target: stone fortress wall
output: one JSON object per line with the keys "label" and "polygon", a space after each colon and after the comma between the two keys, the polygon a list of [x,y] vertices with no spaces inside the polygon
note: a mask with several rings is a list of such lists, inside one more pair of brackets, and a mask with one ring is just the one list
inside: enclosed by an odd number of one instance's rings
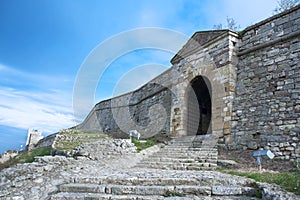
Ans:
{"label": "stone fortress wall", "polygon": [[237,33],[229,30],[205,31],[196,32],[171,61],[172,67],[137,90],[96,104],[85,120],[75,128],[80,129],[99,129],[104,131],[108,126],[111,133],[123,137],[127,137],[128,130],[135,129],[142,133],[142,138],[147,138],[161,132],[173,137],[208,133],[216,143],[225,145],[230,148],[256,149],[260,148],[271,149],[279,157],[286,159],[300,159],[300,69],[299,65],[300,51],[300,5],[289,10],[247,28],[243,32]]}
{"label": "stone fortress wall", "polygon": [[298,6],[288,11],[270,18],[259,23],[244,30],[240,40],[238,53],[239,61],[237,68],[236,95],[233,106],[231,133],[233,143],[239,145],[253,149],[259,147],[268,148],[275,152],[276,156],[283,157],[287,159],[300,157],[300,64],[300,7]]}
{"label": "stone fortress wall", "polygon": [[[231,55],[228,48],[237,49],[233,45],[236,41],[238,36],[236,33],[226,30],[216,31],[197,32],[178,54],[171,61],[174,65],[168,70],[139,89],[121,96],[98,103],[93,109],[83,123],[76,127],[79,129],[100,129],[104,130],[106,125],[110,127],[112,132],[125,132],[125,135],[131,129],[135,129],[139,130],[144,138],[151,137],[154,133],[163,132],[174,137],[196,134],[195,130],[187,131],[187,104],[188,100],[187,93],[191,81],[196,77],[201,76],[206,77],[208,83],[211,87],[211,94],[213,103],[212,110],[212,124],[210,130],[222,137],[224,121],[225,123],[225,131],[229,134],[230,116],[230,112],[233,96],[233,92],[230,88],[234,85],[233,65],[237,63],[236,57]],[[152,109],[156,105],[161,107]],[[225,91],[224,85],[229,88]]]}
{"label": "stone fortress wall", "polygon": [[[142,138],[148,138],[154,135],[152,128],[160,126],[161,127],[156,133],[160,132],[161,133],[170,134],[170,113],[172,101],[172,93],[166,84],[170,83],[171,74],[169,69],[167,71],[135,91],[107,100],[101,102],[95,105],[95,106],[84,121],[75,128],[80,129],[99,129],[106,133],[105,128],[109,127],[109,133],[119,137],[127,138],[129,130],[139,130],[142,134]],[[156,105],[163,106],[152,113],[151,108]],[[163,82],[165,84],[157,84]]]}

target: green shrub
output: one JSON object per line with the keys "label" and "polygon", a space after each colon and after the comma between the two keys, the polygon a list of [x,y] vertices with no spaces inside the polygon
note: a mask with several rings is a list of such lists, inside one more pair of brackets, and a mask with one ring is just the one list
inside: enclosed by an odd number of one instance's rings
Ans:
{"label": "green shrub", "polygon": [[49,147],[43,147],[45,148],[40,148],[34,149],[30,151],[23,152],[21,153],[17,156],[15,158],[17,161],[17,163],[30,163],[34,161],[34,157],[38,156],[42,156],[51,155],[51,148]]}

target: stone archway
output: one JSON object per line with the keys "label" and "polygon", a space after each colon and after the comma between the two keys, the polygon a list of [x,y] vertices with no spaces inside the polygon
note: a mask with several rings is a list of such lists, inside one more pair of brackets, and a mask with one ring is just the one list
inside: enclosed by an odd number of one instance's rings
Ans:
{"label": "stone archway", "polygon": [[212,102],[210,93],[211,89],[211,85],[209,81],[206,77],[201,76],[197,76],[191,81],[189,86],[187,89],[187,135],[201,135],[211,133],[211,127],[212,107]]}

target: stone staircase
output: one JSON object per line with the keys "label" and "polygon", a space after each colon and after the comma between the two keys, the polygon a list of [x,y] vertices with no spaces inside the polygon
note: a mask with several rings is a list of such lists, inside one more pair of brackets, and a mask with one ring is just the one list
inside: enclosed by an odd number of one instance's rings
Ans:
{"label": "stone staircase", "polygon": [[221,174],[217,172],[207,171],[188,171],[143,169],[143,171],[135,171],[131,170],[113,175],[101,176],[84,176],[74,178],[71,183],[61,185],[59,189],[60,192],[51,196],[51,200],[83,200],[87,199],[91,200],[102,199],[113,199],[132,200],[137,199],[141,200],[172,199],[182,200],[197,199],[209,200],[212,199],[251,199],[255,200],[259,190],[251,180],[239,177],[234,180],[228,175]]}
{"label": "stone staircase", "polygon": [[156,153],[143,160],[135,166],[141,168],[152,168],[163,169],[186,170],[192,170],[213,169],[217,167],[217,157],[218,151],[216,146],[216,142],[211,136],[207,135],[201,135],[197,136],[190,136],[179,138],[174,139],[169,142],[170,143]]}
{"label": "stone staircase", "polygon": [[98,175],[78,175],[72,178],[68,183],[60,185],[59,192],[51,196],[51,200],[83,200],[87,199],[91,200],[102,199],[122,199],[130,200],[137,199],[141,200],[170,199],[184,200],[195,199],[211,200],[212,199],[257,199],[255,196],[260,193],[255,181],[237,176],[234,180],[233,176],[214,171],[204,171],[199,169],[207,168],[211,169],[217,166],[217,150],[213,141],[206,136],[192,136],[172,140],[163,148],[149,157],[143,160],[134,167],[130,169],[98,174]]}

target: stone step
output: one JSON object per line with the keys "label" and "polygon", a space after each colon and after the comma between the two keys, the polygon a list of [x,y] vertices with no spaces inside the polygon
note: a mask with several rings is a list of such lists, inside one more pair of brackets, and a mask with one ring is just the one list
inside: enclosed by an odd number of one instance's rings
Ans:
{"label": "stone step", "polygon": [[198,186],[213,186],[215,191],[219,192],[226,187],[222,187],[225,185],[231,189],[232,186],[236,187],[242,186],[250,186],[254,185],[255,181],[241,177],[237,177],[237,179],[233,180],[231,178],[232,176],[218,172],[208,171],[188,171],[166,170],[158,170],[154,169],[148,170],[143,169],[141,170],[133,169],[130,171],[125,171],[121,173],[109,175],[105,174],[101,175],[102,176],[86,175],[85,176],[79,175],[74,177],[69,180],[69,183],[77,184],[108,185],[121,185],[136,186],[134,185],[143,186],[155,186],[160,185],[164,186],[169,185],[180,186],[178,185],[191,186],[195,185]]}
{"label": "stone step", "polygon": [[174,147],[168,146],[165,147],[160,149],[160,151],[167,150],[178,151],[182,150],[180,151],[199,151],[212,152],[216,152],[219,151],[215,148],[207,148],[199,147],[201,148],[191,147],[178,147],[172,146]]}
{"label": "stone step", "polygon": [[[199,185],[200,181],[195,179],[191,177],[187,178],[178,178],[170,177],[166,178],[158,177],[160,178],[154,177],[127,177],[129,178],[123,177],[114,177],[116,178],[110,177],[81,177],[81,176],[73,179],[75,183],[80,183],[84,184],[88,183],[95,184],[104,184],[125,185],[139,185],[143,186],[164,185]],[[205,183],[210,184],[212,183],[210,178],[203,178],[202,177],[201,182],[202,184],[205,180]]]}
{"label": "stone step", "polygon": [[75,193],[79,194],[86,193],[107,194],[114,195],[127,195],[150,196],[152,195],[157,196],[168,196],[172,195],[176,196],[197,195],[197,196],[202,195],[209,196],[213,195],[218,196],[226,196],[230,195],[237,196],[252,196],[257,193],[258,189],[256,188],[237,186],[222,186],[218,185],[208,186],[184,185],[175,185],[153,186],[142,186],[136,185],[138,186],[122,185],[109,185],[87,184],[71,184],[65,184],[60,186],[60,193]]}
{"label": "stone step", "polygon": [[155,156],[153,157],[149,157],[143,160],[142,161],[142,162],[146,161],[157,162],[167,162],[182,163],[195,163],[196,161],[195,159],[191,158],[177,158],[163,157],[159,157]]}
{"label": "stone step", "polygon": [[107,193],[106,191],[106,187],[105,185],[101,185],[88,183],[83,184],[75,183],[72,183],[68,184],[64,184],[60,186],[59,190],[62,192],[82,193]]}
{"label": "stone step", "polygon": [[201,144],[215,144],[217,140],[210,138],[201,138],[203,139],[199,138],[201,139],[197,138],[192,138],[190,139],[174,139],[169,141],[168,144],[176,143],[177,144],[184,144],[188,143]]}
{"label": "stone step", "polygon": [[216,157],[205,157],[199,156],[191,158],[192,157],[170,157],[168,156],[162,157],[155,155],[152,156],[144,159],[140,162],[148,161],[157,162],[165,162],[182,163],[194,163],[201,162],[199,163],[206,162],[210,162],[217,163],[217,161]]}
{"label": "stone step", "polygon": [[170,154],[156,154],[158,155],[154,155],[147,157],[150,159],[154,158],[154,159],[158,158],[162,158],[179,159],[189,159],[198,160],[209,159],[216,160],[217,158],[217,156],[215,155],[183,155],[185,154],[180,155],[176,154],[178,155]]}
{"label": "stone step", "polygon": [[175,142],[171,142],[167,144],[169,145],[167,146],[171,146],[186,147],[199,147],[197,148],[204,147],[214,147],[212,146],[205,146],[201,143],[184,142],[183,143],[177,142],[179,143]]}
{"label": "stone step", "polygon": [[214,142],[211,142],[203,140],[191,140],[181,141],[177,140],[177,141],[172,140],[170,141],[166,144],[173,145],[171,144],[184,145],[190,144],[201,145],[213,145],[214,147]]}
{"label": "stone step", "polygon": [[[213,155],[211,156],[216,156],[219,154],[216,152],[210,152],[194,151],[180,151],[176,152],[172,151],[159,151],[157,152],[156,153],[156,154],[163,155],[173,155],[177,156],[175,155],[182,156],[182,155],[189,156],[208,156],[206,155],[210,156]],[[152,155],[154,155],[153,153]]]}
{"label": "stone step", "polygon": [[187,136],[175,138],[174,137],[172,141],[189,141],[198,140],[202,140],[206,138],[207,138],[207,136],[195,135],[191,136]]}
{"label": "stone step", "polygon": [[182,151],[198,152],[218,152],[218,150],[214,148],[195,148],[183,147],[185,148],[179,147],[167,147],[169,146],[162,148],[158,151],[172,151],[174,152],[179,151],[184,152]]}
{"label": "stone step", "polygon": [[182,170],[200,170],[212,168],[216,168],[218,164],[214,163],[210,163],[206,162],[193,164],[194,163],[176,163],[158,162],[142,162],[140,163],[139,163],[134,167],[139,168],[150,168],[163,169]]}
{"label": "stone step", "polygon": [[210,196],[212,197],[206,196],[196,196],[192,195],[182,197],[178,196],[174,196],[168,197],[153,195],[149,196],[129,195],[116,195],[104,194],[82,193],[59,193],[52,196],[51,200],[98,200],[129,200],[196,200],[248,200],[258,200],[258,199],[254,197],[242,196]]}
{"label": "stone step", "polygon": [[129,185],[108,185],[88,184],[73,184],[75,183],[70,184],[60,185],[60,192],[83,193],[100,193],[104,194],[123,195],[141,195],[139,196],[155,195],[164,196],[168,194],[194,195],[211,195],[212,190],[210,186],[202,186],[180,185],[172,186],[174,185],[154,186],[141,186],[137,185],[133,186]]}
{"label": "stone step", "polygon": [[228,196],[214,197],[214,198],[206,196],[197,196],[193,195],[179,196],[172,196],[172,194],[168,194],[171,196],[166,196],[150,195],[146,196],[134,195],[117,195],[105,194],[85,193],[59,193],[52,196],[51,200],[100,200],[196,200],[194,199],[201,200],[232,200],[256,200],[256,198],[239,196]]}
{"label": "stone step", "polygon": [[171,146],[184,147],[199,148],[216,148],[215,145],[195,143],[185,142],[187,143],[169,143],[165,146],[169,146],[173,147]]}
{"label": "stone step", "polygon": [[198,147],[214,147],[215,145],[214,143],[202,142],[179,142],[169,141],[167,144],[167,145],[172,146],[181,146],[185,147],[183,146]]}
{"label": "stone step", "polygon": [[216,147],[211,145],[207,140],[210,138],[206,135],[204,136],[190,136],[179,138],[174,139],[170,141],[164,148],[162,148],[156,153],[149,156],[136,165],[136,167],[145,168],[163,169],[186,170],[198,170],[212,168],[216,168],[217,164],[218,151]]}
{"label": "stone step", "polygon": [[183,163],[187,163],[206,162],[210,162],[217,163],[217,157],[191,157],[181,156],[183,157],[175,156],[170,156],[168,155],[164,156],[154,155],[152,156],[141,160],[141,162],[147,161],[160,162],[168,162]]}
{"label": "stone step", "polygon": [[218,150],[216,148],[202,147],[187,147],[171,146],[166,146],[160,150],[172,150],[174,151],[179,150],[184,151],[182,150],[187,151],[205,151],[209,152],[213,151],[213,152]]}
{"label": "stone step", "polygon": [[150,160],[145,160],[141,162],[136,165],[137,166],[139,166],[139,164],[143,164],[148,165],[146,164],[153,165],[151,164],[155,165],[159,165],[161,166],[163,165],[170,166],[174,165],[179,166],[194,166],[192,165],[199,166],[203,166],[204,163],[209,163],[213,164],[212,166],[218,165],[216,164],[218,163],[214,161],[208,162],[210,160],[203,160],[203,162],[186,163],[174,162],[158,162]]}
{"label": "stone step", "polygon": [[178,158],[189,158],[193,159],[196,158],[200,159],[209,158],[213,158],[217,159],[217,154],[212,154],[206,153],[208,154],[202,153],[197,154],[195,153],[168,153],[162,152],[158,152],[153,155],[149,156],[150,157],[156,157],[163,158],[161,157]]}
{"label": "stone step", "polygon": [[147,196],[127,195],[116,195],[106,194],[86,193],[75,193],[63,192],[51,196],[51,200],[95,200],[113,200],[111,199],[118,200],[138,200],[136,199],[143,200],[157,200],[164,199],[163,197],[155,195],[151,196]]}

